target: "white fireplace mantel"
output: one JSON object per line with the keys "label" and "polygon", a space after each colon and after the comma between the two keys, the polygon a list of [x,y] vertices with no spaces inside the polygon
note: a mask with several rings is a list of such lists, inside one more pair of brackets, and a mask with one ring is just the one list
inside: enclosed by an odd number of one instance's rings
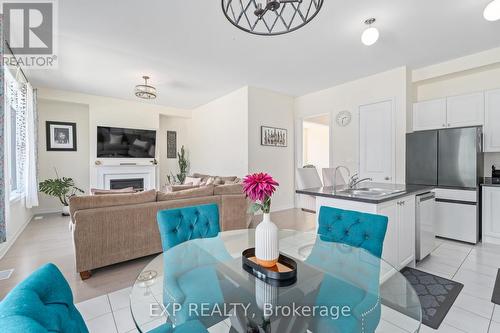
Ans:
{"label": "white fireplace mantel", "polygon": [[144,190],[156,189],[157,187],[156,181],[157,177],[157,165],[128,165],[122,164],[120,165],[99,165],[95,167],[96,172],[95,183],[90,185],[91,187],[101,189],[109,190],[110,186],[111,180],[122,179],[136,179],[140,178],[144,179]]}

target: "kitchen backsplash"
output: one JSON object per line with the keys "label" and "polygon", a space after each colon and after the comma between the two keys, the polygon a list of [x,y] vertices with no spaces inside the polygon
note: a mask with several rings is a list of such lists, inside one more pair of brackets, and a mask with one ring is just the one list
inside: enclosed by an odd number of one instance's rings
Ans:
{"label": "kitchen backsplash", "polygon": [[484,156],[484,176],[487,177],[491,177],[491,166],[494,165],[499,169],[500,169],[500,153],[485,153]]}

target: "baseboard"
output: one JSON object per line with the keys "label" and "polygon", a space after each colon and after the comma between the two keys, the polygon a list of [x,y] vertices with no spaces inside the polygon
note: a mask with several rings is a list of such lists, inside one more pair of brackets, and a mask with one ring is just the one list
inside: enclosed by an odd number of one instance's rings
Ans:
{"label": "baseboard", "polygon": [[286,205],[272,206],[271,207],[271,212],[277,212],[287,210],[294,209],[295,207],[295,205],[293,204],[284,204]]}
{"label": "baseboard", "polygon": [[31,215],[25,223],[19,229],[14,236],[9,239],[4,243],[0,245],[0,260],[2,259],[11,247],[16,241],[21,234],[27,226],[33,219],[34,215]]}
{"label": "baseboard", "polygon": [[62,213],[62,209],[48,208],[38,209],[38,208],[34,211],[34,215],[42,215],[58,213]]}

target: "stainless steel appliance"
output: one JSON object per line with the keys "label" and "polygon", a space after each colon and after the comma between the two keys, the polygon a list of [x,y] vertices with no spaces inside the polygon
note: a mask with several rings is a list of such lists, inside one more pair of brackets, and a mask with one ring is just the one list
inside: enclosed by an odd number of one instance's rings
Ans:
{"label": "stainless steel appliance", "polygon": [[407,149],[406,174],[407,184],[436,186],[436,217],[435,230],[437,236],[473,243],[477,243],[479,239],[479,215],[478,194],[480,180],[483,176],[482,127],[468,127],[461,128],[416,132],[407,135]]}
{"label": "stainless steel appliance", "polygon": [[417,196],[416,199],[416,260],[420,261],[430,254],[434,248],[435,234],[435,218],[436,214],[435,193],[429,192]]}

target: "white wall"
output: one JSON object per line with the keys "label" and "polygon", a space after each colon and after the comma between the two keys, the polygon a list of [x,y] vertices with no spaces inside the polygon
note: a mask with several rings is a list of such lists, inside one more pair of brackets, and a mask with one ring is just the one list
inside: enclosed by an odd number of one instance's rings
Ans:
{"label": "white wall", "polygon": [[[57,169],[59,176],[73,178],[76,186],[86,191],[90,188],[89,179],[89,109],[88,105],[39,99],[38,103],[39,123],[38,134],[39,132],[39,142],[38,146],[39,156],[39,174],[38,176],[40,181],[55,177],[55,173],[54,169]],[[47,151],[46,146],[46,121],[73,122],[77,124],[77,151],[63,152]],[[44,194],[39,194],[39,206],[34,210],[38,213],[42,213],[57,212],[61,211],[61,204],[57,198],[51,197]]]}
{"label": "white wall", "polygon": [[[248,87],[248,173],[261,172],[267,172],[281,184],[273,197],[272,210],[278,210],[288,209],[294,207],[294,148],[295,144],[294,137],[294,128],[293,97],[254,87]],[[263,146],[261,144],[261,126],[267,126],[287,129],[288,133],[288,148]]]}
{"label": "white wall", "polygon": [[159,171],[160,179],[160,188],[163,188],[166,184],[168,175],[172,174],[177,175],[179,171],[178,163],[178,159],[176,158],[171,159],[167,158],[166,148],[167,144],[167,131],[175,131],[177,134],[177,150],[179,151],[184,144],[187,154],[189,159],[189,131],[190,119],[161,115],[160,116],[160,127],[158,141],[158,145],[162,148],[159,161],[160,173]]}
{"label": "white wall", "polygon": [[[96,185],[96,172],[95,163],[97,160],[96,144],[97,138],[97,126],[107,126],[133,128],[159,130],[160,126],[160,115],[165,115],[186,118],[191,118],[191,111],[177,109],[140,101],[137,102],[113,98],[83,94],[65,91],[40,88],[38,95],[40,99],[64,102],[83,104],[88,106],[89,114],[89,132],[88,141],[89,157],[88,161],[90,181],[90,186]],[[115,164],[125,161],[120,159],[98,159],[104,164]],[[156,149],[157,159],[160,159],[161,152],[167,147],[162,147],[158,144]],[[140,162],[149,163],[150,159],[134,159],[134,162]]]}
{"label": "white wall", "polygon": [[6,242],[0,244],[0,259],[2,258],[18,237],[33,217],[33,210],[25,208],[25,202],[24,198],[22,198],[12,202],[9,202],[9,198],[7,196],[6,201]]}
{"label": "white wall", "polygon": [[304,121],[303,126],[303,148],[304,164],[311,164],[317,167],[318,170],[329,167],[329,140],[330,126]]}
{"label": "white wall", "polygon": [[[471,69],[417,82],[414,84],[416,93],[414,101],[420,101],[482,91],[500,88],[500,54],[498,58],[498,63],[492,65],[484,66],[475,69]],[[500,168],[500,153],[485,153],[484,172],[485,176],[491,176],[491,165],[494,164]],[[430,76],[431,71],[427,69],[425,70],[420,70]],[[451,61],[453,64],[455,61]]]}
{"label": "white wall", "polygon": [[194,172],[225,176],[235,175],[241,177],[247,174],[248,168],[248,88],[244,87],[218,99],[192,110],[192,119],[190,123],[190,132],[191,138],[189,147],[191,167],[190,172]]}
{"label": "white wall", "polygon": [[[338,112],[345,110],[351,111],[353,118],[351,124],[346,127],[340,127],[332,120],[332,134],[330,138],[330,148],[332,152],[332,166],[345,165],[353,172],[357,172],[359,168],[359,106],[394,99],[395,107],[396,140],[395,144],[396,162],[396,183],[405,183],[405,146],[407,98],[408,91],[407,86],[408,72],[405,66],[395,69],[333,87],[296,98],[294,107],[296,119],[300,120],[311,116],[331,113],[334,120]],[[296,155],[301,154],[302,147],[298,144]],[[299,157],[296,165],[302,164]],[[296,128],[300,128],[298,122]]]}

